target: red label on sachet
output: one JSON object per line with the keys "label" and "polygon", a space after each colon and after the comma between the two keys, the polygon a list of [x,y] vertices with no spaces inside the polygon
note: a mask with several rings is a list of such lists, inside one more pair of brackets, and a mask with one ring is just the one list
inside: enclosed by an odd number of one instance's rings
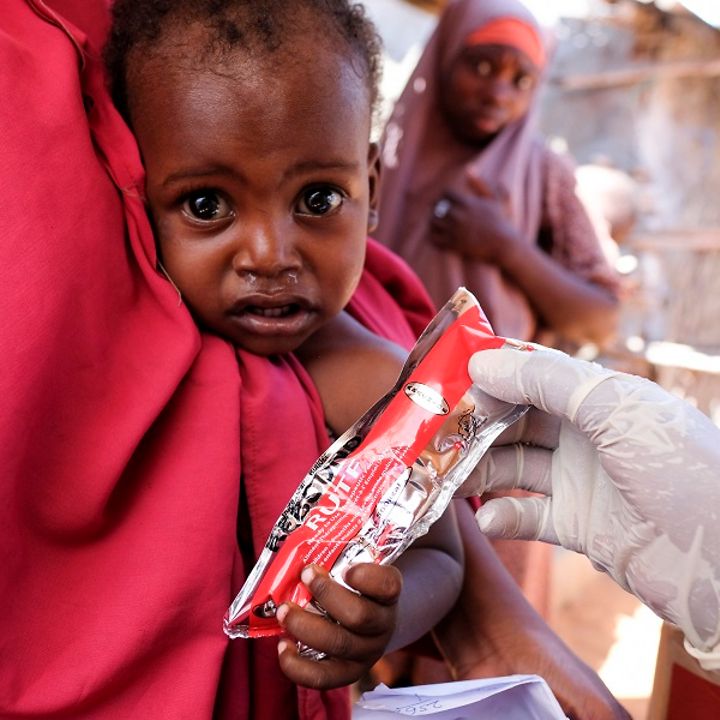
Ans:
{"label": "red label on sachet", "polygon": [[[427,328],[411,354],[395,387],[317,460],[279,519],[254,570],[225,617],[225,631],[232,637],[261,637],[282,632],[274,616],[278,606],[287,600],[305,606],[312,600],[299,575],[309,563],[328,569],[341,582],[343,569],[355,561],[390,562],[420,534],[427,531],[428,523],[441,515],[459,484],[480,458],[479,439],[486,443],[525,411],[493,399],[491,412],[479,406],[477,392],[470,398],[472,383],[466,367],[474,352],[503,346],[504,340],[494,335],[476,300],[461,289]],[[498,417],[488,426],[488,420],[494,412]]]}

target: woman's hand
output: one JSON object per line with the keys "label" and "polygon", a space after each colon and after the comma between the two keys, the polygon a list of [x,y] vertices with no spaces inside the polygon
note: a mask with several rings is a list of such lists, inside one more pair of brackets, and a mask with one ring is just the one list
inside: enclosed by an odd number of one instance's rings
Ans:
{"label": "woman's hand", "polygon": [[629,720],[629,716],[592,669],[573,654],[527,601],[506,568],[502,565],[486,537],[479,533],[469,503],[457,503],[457,516],[466,552],[466,576],[461,597],[453,609],[433,631],[433,637],[455,680],[461,680],[517,674],[537,674],[545,679],[567,715],[573,720]]}
{"label": "woman's hand", "polygon": [[596,673],[576,656],[550,628],[538,618],[520,626],[516,624],[511,627],[495,627],[485,638],[486,642],[479,648],[475,662],[457,669],[453,676],[455,680],[464,680],[520,674],[537,674],[547,682],[566,715],[572,720],[630,720],[631,716],[613,696]]}
{"label": "woman's hand", "polygon": [[504,260],[518,244],[518,233],[508,219],[508,202],[499,193],[494,191],[479,178],[467,175],[467,190],[463,192],[448,190],[443,194],[434,207],[430,225],[432,239],[438,247],[460,254],[470,259],[480,262],[488,262],[502,267]]}
{"label": "woman's hand", "polygon": [[508,281],[524,294],[542,324],[567,339],[577,343],[592,342],[601,345],[609,339],[617,324],[618,302],[615,292],[571,269],[540,247],[535,241],[528,243],[510,220],[509,199],[493,190],[480,179],[467,174],[465,190],[448,190],[437,200],[430,220],[430,238],[438,248],[456,253],[469,260],[491,265],[500,270]]}
{"label": "woman's hand", "polygon": [[287,602],[278,609],[277,619],[291,638],[327,655],[320,661],[300,656],[295,643],[287,639],[281,640],[278,647],[280,666],[288,678],[299,685],[319,689],[327,689],[347,685],[359,679],[383,654],[396,626],[396,607],[402,586],[402,576],[396,568],[365,563],[350,567],[343,580],[358,593],[351,591],[331,579],[325,571],[314,566],[303,569],[302,579],[318,604],[326,610],[327,617]]}

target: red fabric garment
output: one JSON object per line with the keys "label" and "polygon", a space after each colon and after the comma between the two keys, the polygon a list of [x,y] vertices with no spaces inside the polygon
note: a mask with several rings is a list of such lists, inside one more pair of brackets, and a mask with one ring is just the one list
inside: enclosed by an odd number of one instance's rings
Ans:
{"label": "red fabric garment", "polygon": [[[0,567],[0,718],[64,718],[263,719],[270,717],[319,720],[349,717],[347,692],[320,693],[293,688],[278,671],[275,648],[225,639],[221,620],[245,573],[236,538],[241,474],[252,516],[256,547],[325,441],[319,402],[309,380],[291,357],[274,362],[239,353],[219,338],[199,332],[171,285],[155,271],[155,248],[141,199],[142,171],[134,139],[109,102],[98,59],[80,53],[85,36],[37,0],[7,0],[0,15],[1,180],[6,206],[0,217],[0,311],[3,317],[0,434]],[[379,282],[366,275],[356,297],[368,314],[381,307],[388,334],[396,320],[405,338],[409,328]]]}
{"label": "red fabric garment", "polygon": [[378,335],[393,340],[407,349],[411,348],[417,338],[435,314],[433,302],[419,279],[403,259],[372,239],[368,239],[368,246],[365,264],[366,273],[363,277],[360,288],[351,301],[347,309],[356,319]]}
{"label": "red fabric garment", "polygon": [[[198,332],[170,286],[154,270],[153,240],[136,188],[141,181],[140,164],[133,138],[109,105],[98,64],[87,60],[80,74],[81,55],[52,15],[19,0],[10,0],[0,15],[0,83],[4,99],[0,122],[1,184],[9,205],[0,222],[3,281],[0,286],[3,413],[0,417],[1,525],[0,716],[56,718],[207,717],[211,715],[226,642],[219,626],[230,593],[239,475],[239,380],[234,350],[218,339]],[[105,166],[124,190],[123,201]]]}
{"label": "red fabric garment", "polygon": [[[232,583],[232,597],[238,591],[260,552],[273,526],[302,477],[328,443],[320,400],[308,375],[293,356],[269,360],[241,350],[238,354],[242,386],[241,421],[241,449],[244,501],[251,524],[250,541],[253,549],[245,548],[246,567],[237,552]],[[295,718],[295,706],[303,709],[299,717],[319,720],[349,717],[349,697],[346,689],[323,693],[298,688],[280,672],[277,656],[277,638],[250,641],[236,640],[229,644],[215,716],[228,719],[237,717],[237,709],[248,706],[247,677],[251,677],[250,718]]]}

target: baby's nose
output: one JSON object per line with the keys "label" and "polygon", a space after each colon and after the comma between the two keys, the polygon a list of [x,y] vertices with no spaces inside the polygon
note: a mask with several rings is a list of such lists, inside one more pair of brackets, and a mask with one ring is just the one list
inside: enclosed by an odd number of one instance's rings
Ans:
{"label": "baby's nose", "polygon": [[232,264],[236,273],[254,276],[275,277],[283,274],[289,276],[296,276],[301,264],[300,257],[295,247],[290,233],[284,231],[271,221],[267,221],[244,224],[237,242]]}

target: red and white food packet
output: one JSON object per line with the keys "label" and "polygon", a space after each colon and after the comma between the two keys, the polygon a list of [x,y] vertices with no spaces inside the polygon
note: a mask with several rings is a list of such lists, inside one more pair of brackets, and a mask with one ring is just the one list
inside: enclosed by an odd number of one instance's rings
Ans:
{"label": "red and white food packet", "polygon": [[287,600],[304,607],[313,600],[300,579],[301,570],[311,563],[324,568],[340,583],[347,568],[358,562],[391,563],[441,516],[455,493],[499,433],[521,417],[528,407],[499,401],[474,387],[467,371],[468,361],[475,352],[504,346],[506,340],[495,335],[474,296],[461,287],[427,327],[412,350],[395,386],[322,454],[299,485],[273,529],[256,564],[226,614],[223,628],[231,638],[279,635],[282,631],[274,616],[278,607]]}

